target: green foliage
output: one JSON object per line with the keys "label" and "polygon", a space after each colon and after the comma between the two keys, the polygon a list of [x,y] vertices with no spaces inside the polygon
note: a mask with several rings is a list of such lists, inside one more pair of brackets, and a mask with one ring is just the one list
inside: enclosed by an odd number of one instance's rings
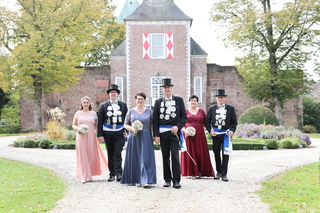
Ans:
{"label": "green foliage", "polygon": [[124,39],[125,31],[125,24],[117,24],[114,14],[115,6],[108,1],[96,0],[65,0],[62,4],[61,0],[53,0],[47,1],[35,0],[31,2],[27,1],[17,1],[17,6],[20,6],[21,11],[8,11],[4,7],[0,7],[0,45],[10,51],[9,59],[4,57],[3,60],[7,60],[9,64],[6,68],[10,68],[8,73],[0,72],[12,82],[18,83],[20,93],[34,100],[35,110],[34,117],[36,121],[33,128],[40,133],[42,126],[40,117],[42,112],[40,112],[43,95],[54,91],[65,91],[69,89],[69,86],[78,84],[79,75],[83,73],[83,69],[79,68],[80,63],[85,61],[89,64],[93,65],[106,64],[109,60],[109,53]]}
{"label": "green foliage", "polygon": [[275,129],[266,129],[262,131],[261,130],[260,136],[261,138],[266,139],[272,139],[279,140],[280,138],[280,132]]}
{"label": "green foliage", "polygon": [[76,132],[72,130],[70,130],[66,132],[66,137],[64,138],[68,141],[75,141],[76,139]]}
{"label": "green foliage", "polygon": [[314,126],[310,125],[306,125],[304,126],[303,127],[303,132],[306,133],[313,133],[317,132],[317,130]]}
{"label": "green foliage", "polygon": [[0,133],[11,133],[9,134],[15,133],[19,133],[20,131],[20,125],[0,125]]}
{"label": "green foliage", "polygon": [[269,109],[268,108],[261,105],[255,105],[257,106],[252,106],[242,113],[238,120],[238,123],[241,124],[247,123],[248,124],[252,123],[258,125],[263,124],[279,125],[279,123],[273,112]]}
{"label": "green foliage", "polygon": [[3,107],[3,106],[7,104],[9,100],[6,93],[3,93],[5,92],[1,89],[3,88],[0,88],[0,117],[1,115],[1,110]]}
{"label": "green foliage", "polygon": [[289,139],[283,139],[279,141],[280,147],[283,148],[288,149],[292,149],[293,148],[293,144],[291,140]]}
{"label": "green foliage", "polygon": [[270,149],[278,149],[278,145],[277,140],[273,139],[267,139],[269,140],[265,140],[265,143],[269,150]]}
{"label": "green foliage", "polygon": [[23,141],[22,146],[25,148],[32,148],[39,147],[39,145],[40,141],[35,141],[31,139],[27,139]]}
{"label": "green foliage", "polygon": [[244,56],[237,59],[237,68],[243,79],[242,85],[245,92],[250,96],[256,100],[268,102],[273,109],[281,125],[282,125],[282,106],[286,101],[306,92],[312,82],[308,80],[304,65],[314,57],[319,56],[320,34],[312,28],[320,24],[319,0],[306,0],[286,2],[276,7],[269,1],[264,0],[260,1],[248,1],[218,0],[213,6],[211,12],[211,21],[223,29],[218,36],[228,45],[231,45],[241,50]]}
{"label": "green foliage", "polygon": [[261,198],[263,202],[269,204],[271,212],[319,212],[320,189],[319,184],[319,176],[316,174],[319,174],[319,162],[315,162],[306,166],[291,170],[271,178],[262,184],[262,189],[256,192]]}
{"label": "green foliage", "polygon": [[[303,98],[303,125],[305,126],[304,129],[306,128],[306,133],[311,133],[316,132],[311,126],[315,127],[318,132],[320,132],[320,121],[319,123],[320,117],[320,102],[315,100],[314,99],[313,97],[309,95],[305,95]],[[309,132],[312,131],[314,132]]]}
{"label": "green foliage", "polygon": [[57,204],[56,202],[64,196],[67,188],[63,180],[50,170],[30,164],[22,162],[8,160],[0,158],[0,171],[2,184],[0,184],[0,212],[48,212],[53,209]]}
{"label": "green foliage", "polygon": [[52,143],[49,139],[45,139],[41,141],[40,140],[39,147],[41,147],[43,149],[49,149],[50,148],[50,144],[52,144]]}
{"label": "green foliage", "polygon": [[1,124],[8,125],[13,125],[11,126],[15,129],[9,132],[12,132],[17,133],[21,130],[19,126],[19,130],[14,126],[18,125],[20,126],[20,105],[19,100],[20,98],[18,92],[15,90],[11,90],[9,93],[8,97],[9,99],[8,103],[2,108],[1,113]]}

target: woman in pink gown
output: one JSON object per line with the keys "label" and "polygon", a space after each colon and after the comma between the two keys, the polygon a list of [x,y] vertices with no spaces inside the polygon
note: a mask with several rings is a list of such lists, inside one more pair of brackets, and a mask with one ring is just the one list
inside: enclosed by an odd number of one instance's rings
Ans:
{"label": "woman in pink gown", "polygon": [[90,102],[90,98],[86,96],[81,99],[81,105],[80,110],[75,113],[73,121],[73,130],[77,131],[76,138],[76,145],[77,169],[76,177],[80,179],[84,183],[89,182],[93,180],[93,176],[101,175],[105,171],[107,171],[108,166],[106,158],[100,146],[96,136],[97,120],[97,115],[95,111],[91,111],[92,109]]}
{"label": "woman in pink gown", "polygon": [[[181,152],[181,172],[182,176],[190,176],[193,178],[199,178],[204,176],[209,177],[214,177],[214,171],[211,163],[209,151],[204,129],[205,125],[205,121],[206,115],[205,111],[202,109],[197,107],[198,103],[198,96],[192,95],[189,99],[189,107],[186,111],[187,115],[187,122],[182,130],[185,136],[187,150],[193,159],[193,161],[190,157],[187,152]],[[191,126],[195,128],[196,132],[195,136],[190,136],[187,132],[187,127]]]}

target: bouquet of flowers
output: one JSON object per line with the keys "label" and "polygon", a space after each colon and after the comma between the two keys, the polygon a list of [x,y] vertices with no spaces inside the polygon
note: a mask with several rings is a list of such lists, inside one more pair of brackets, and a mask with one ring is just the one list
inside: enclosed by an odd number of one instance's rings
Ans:
{"label": "bouquet of flowers", "polygon": [[89,128],[86,124],[82,124],[79,126],[79,130],[78,130],[80,134],[84,134],[88,132]]}
{"label": "bouquet of flowers", "polygon": [[[132,123],[132,127],[136,130],[142,130],[143,129],[143,125],[141,121],[137,120],[136,120]],[[134,133],[134,137],[135,136],[138,134]]]}
{"label": "bouquet of flowers", "polygon": [[186,128],[187,134],[192,137],[193,136],[196,134],[196,129],[194,127],[190,126]]}

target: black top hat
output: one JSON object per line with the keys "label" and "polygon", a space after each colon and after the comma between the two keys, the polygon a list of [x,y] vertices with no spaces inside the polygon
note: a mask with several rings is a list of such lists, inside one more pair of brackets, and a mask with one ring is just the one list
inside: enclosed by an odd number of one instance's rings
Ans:
{"label": "black top hat", "polygon": [[225,94],[225,90],[221,89],[218,89],[215,96],[217,97],[218,96],[222,96],[226,97],[228,95]]}
{"label": "black top hat", "polygon": [[165,79],[163,79],[163,85],[160,86],[162,87],[169,86],[173,86],[171,83],[171,79],[167,78]]}
{"label": "black top hat", "polygon": [[109,92],[113,90],[117,91],[118,94],[120,94],[120,90],[119,90],[117,85],[115,84],[111,84],[108,90],[107,89],[107,94],[111,93]]}

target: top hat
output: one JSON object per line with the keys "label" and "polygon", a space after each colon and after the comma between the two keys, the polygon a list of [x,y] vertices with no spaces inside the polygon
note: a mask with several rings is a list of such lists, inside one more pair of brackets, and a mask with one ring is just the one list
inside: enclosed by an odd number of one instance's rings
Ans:
{"label": "top hat", "polygon": [[221,89],[218,89],[215,96],[217,97],[218,96],[222,96],[226,97],[228,95],[225,94],[225,90]]}
{"label": "top hat", "polygon": [[161,85],[161,87],[170,86],[170,87],[174,85],[171,84],[171,79],[167,78],[165,79],[163,79],[163,85]]}
{"label": "top hat", "polygon": [[107,94],[111,93],[109,92],[113,90],[117,91],[118,94],[120,94],[120,90],[119,90],[117,85],[115,84],[111,84],[109,89],[107,90]]}

